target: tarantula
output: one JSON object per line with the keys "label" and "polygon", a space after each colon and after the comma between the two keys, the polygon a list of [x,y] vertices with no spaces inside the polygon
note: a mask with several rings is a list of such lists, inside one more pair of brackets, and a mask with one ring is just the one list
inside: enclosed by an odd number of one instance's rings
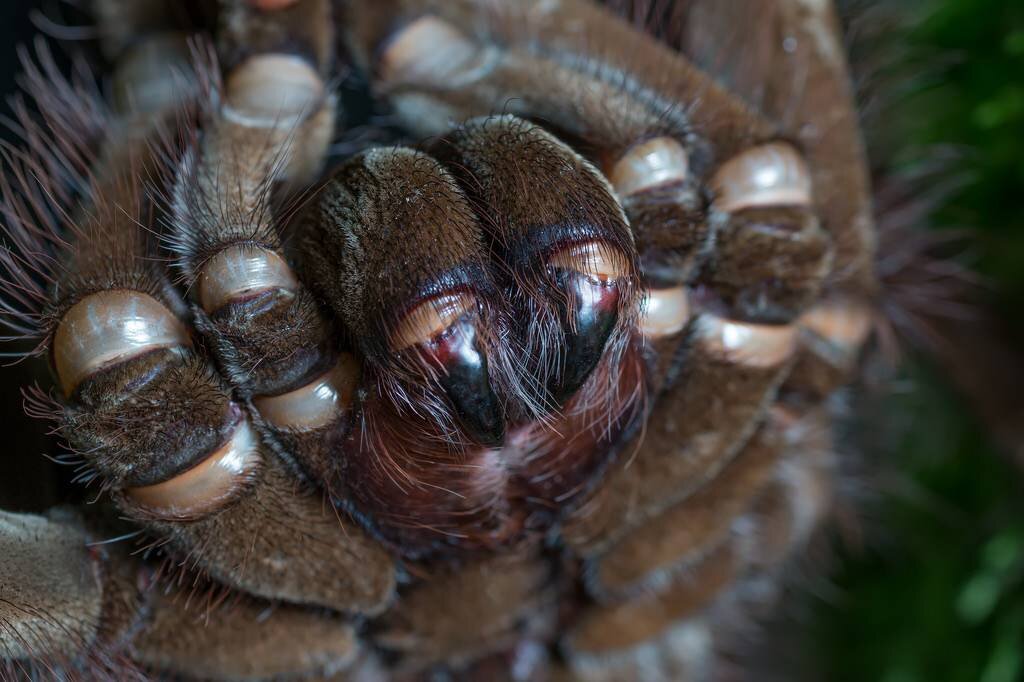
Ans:
{"label": "tarantula", "polygon": [[[0,513],[0,653],[12,675],[212,678],[415,679],[439,673],[461,679],[718,679],[727,672],[734,637],[752,615],[774,606],[783,574],[834,506],[836,391],[856,377],[861,350],[870,341],[879,290],[868,172],[838,23],[828,0],[636,2],[569,0],[222,0],[211,8],[156,0],[93,0],[102,47],[114,66],[108,101],[88,78],[67,80],[45,54],[25,65],[34,106],[19,110],[23,150],[9,152],[4,185],[4,309],[7,325],[50,361],[56,388],[29,392],[31,411],[50,418],[103,493],[98,504],[37,516]],[[345,131],[341,76],[362,78],[383,115],[362,131]]]}

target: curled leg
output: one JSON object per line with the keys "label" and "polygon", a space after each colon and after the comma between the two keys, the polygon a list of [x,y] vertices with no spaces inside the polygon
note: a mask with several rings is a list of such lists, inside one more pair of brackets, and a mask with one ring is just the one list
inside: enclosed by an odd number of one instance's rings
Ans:
{"label": "curled leg", "polygon": [[[386,552],[323,505],[321,496],[300,488],[272,449],[264,443],[250,411],[222,379],[187,325],[187,309],[156,257],[154,209],[141,183],[166,171],[167,156],[159,153],[153,139],[173,113],[149,114],[126,120],[115,119],[99,104],[80,93],[80,100],[50,114],[52,121],[96,111],[98,139],[82,140],[83,131],[66,130],[79,136],[50,140],[43,129],[24,123],[40,153],[54,163],[32,166],[34,172],[18,175],[5,196],[6,210],[24,224],[38,224],[23,240],[27,254],[49,247],[56,258],[34,261],[22,254],[18,267],[37,267],[38,281],[53,283],[38,293],[38,308],[33,312],[58,385],[59,404],[40,406],[52,411],[64,437],[124,514],[166,538],[180,559],[213,573],[230,585],[266,597],[361,611],[379,611],[392,595],[393,566]],[[257,543],[262,553],[252,561],[253,540],[271,535],[288,518],[306,518],[306,545],[293,541],[283,553],[273,550],[274,542]],[[62,188],[64,170],[73,168],[82,175],[81,196],[70,197]],[[69,200],[62,211],[38,211],[40,195]],[[348,569],[329,571],[323,567],[337,560]],[[66,131],[60,124],[48,126],[55,136]],[[221,542],[247,536],[249,544]],[[19,271],[25,282],[33,278],[24,270]]]}
{"label": "curled leg", "polygon": [[377,645],[401,657],[401,668],[415,670],[443,664],[458,670],[488,654],[513,648],[520,640],[545,636],[554,623],[551,577],[545,562],[534,552],[528,551],[521,554],[487,559],[464,566],[456,572],[439,571],[437,575],[430,576],[404,596],[402,603],[375,624],[372,638]]}
{"label": "curled leg", "polygon": [[[736,461],[704,489],[652,522],[651,531],[660,526],[661,534],[640,532],[597,561],[592,575],[602,601],[584,609],[575,627],[568,632],[563,642],[573,673],[584,679],[604,679],[610,669],[623,678],[638,674],[651,679],[675,679],[682,669],[698,679],[712,679],[717,652],[714,640],[729,631],[730,612],[748,602],[778,589],[779,573],[798,547],[807,541],[831,506],[833,461],[827,415],[818,410],[798,415],[778,408]],[[683,508],[696,512],[705,492],[709,509],[688,518],[679,513]],[[634,588],[643,582],[643,589],[610,594],[599,589],[628,587],[631,574]],[[691,633],[691,646],[675,649],[683,643],[682,632]],[[745,486],[739,481],[759,468],[761,472]],[[673,524],[689,526],[689,532],[670,528]],[[725,500],[714,499],[714,491],[725,494]]]}
{"label": "curled leg", "polygon": [[132,660],[150,670],[202,679],[243,680],[334,674],[348,670],[356,661],[360,648],[353,626],[336,617],[292,606],[269,604],[243,597],[212,607],[189,604],[188,595],[181,592],[154,592],[148,596],[147,607],[149,614],[128,647],[128,654]]}
{"label": "curled leg", "polygon": [[[327,63],[318,50],[303,50],[304,42],[278,44],[253,28],[273,21],[277,13],[265,14],[242,3],[228,3],[223,18],[231,27],[224,40],[238,40],[252,32],[244,53],[223,56],[228,69],[222,86],[206,94],[215,105],[207,106],[175,175],[170,209],[174,220],[169,239],[193,302],[196,325],[209,339],[228,380],[256,407],[254,418],[276,450],[316,482],[328,481],[336,465],[331,454],[347,432],[352,393],[360,365],[339,344],[334,331],[283,255],[281,232],[295,198],[276,198],[289,192],[282,184],[306,181],[319,172],[333,128],[334,96],[327,89]],[[293,8],[293,20],[310,29],[295,38],[330,30],[330,21],[319,1],[302,1]],[[206,73],[207,79],[216,84],[217,74]]]}
{"label": "curled leg", "polygon": [[97,541],[101,536],[71,513],[55,510],[47,517],[0,513],[0,548],[4,557],[0,562],[0,668],[23,673],[36,669],[52,675],[122,678],[145,671],[234,680],[334,671],[348,667],[358,651],[352,627],[338,618],[289,606],[273,606],[244,597],[214,607],[191,602],[189,593],[159,583],[150,571],[117,545]]}
{"label": "curled leg", "polygon": [[872,263],[876,246],[866,155],[844,49],[844,41],[833,2],[782,1],[753,5],[743,0],[693,0],[674,4],[665,16],[651,23],[641,12],[639,26],[681,52],[717,81],[754,107],[777,126],[780,136],[796,143],[807,157],[815,189],[815,210],[835,249],[835,263],[828,285],[854,295],[873,291],[876,287]]}
{"label": "curled leg", "polygon": [[31,661],[50,661],[55,670],[71,666],[100,638],[105,604],[103,568],[100,559],[86,547],[89,537],[79,522],[71,517],[61,520],[59,511],[54,519],[38,516],[13,514],[2,512],[0,516],[0,607],[0,659]]}
{"label": "curled leg", "polygon": [[618,464],[592,499],[569,517],[562,532],[570,546],[586,554],[599,549],[647,521],[657,513],[693,492],[722,469],[747,441],[786,375],[796,347],[797,331],[793,326],[752,325],[721,318],[704,312],[693,322],[679,379],[652,408],[647,421],[647,429],[638,436],[633,456]]}
{"label": "curled leg", "polygon": [[750,509],[753,500],[759,497],[773,476],[783,446],[777,434],[764,433],[764,428],[720,473],[691,496],[672,506],[621,540],[606,552],[590,560],[588,583],[594,593],[601,595],[635,592],[640,587],[668,579],[674,569],[709,553],[727,536],[735,519]]}

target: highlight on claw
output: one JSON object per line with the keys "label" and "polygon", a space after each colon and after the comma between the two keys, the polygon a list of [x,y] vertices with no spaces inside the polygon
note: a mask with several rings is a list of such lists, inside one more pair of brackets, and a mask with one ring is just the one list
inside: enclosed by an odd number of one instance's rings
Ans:
{"label": "highlight on claw", "polygon": [[52,352],[55,369],[66,396],[70,397],[78,385],[90,376],[110,366],[155,350],[187,347],[191,343],[189,334],[181,322],[162,304],[147,294],[122,290],[109,290],[89,295],[69,308],[57,325],[52,342]]}
{"label": "highlight on claw", "polygon": [[257,434],[247,419],[243,417],[237,422],[225,443],[192,467],[168,480],[145,486],[124,488],[123,495],[145,515],[164,520],[190,520],[200,518],[220,510],[236,498],[257,473],[260,463]]}
{"label": "highlight on claw", "polygon": [[745,209],[767,206],[810,206],[812,202],[811,176],[805,160],[790,144],[775,142],[750,149],[728,160],[720,167],[711,181],[711,188],[714,194],[714,204],[719,210],[732,213]]}

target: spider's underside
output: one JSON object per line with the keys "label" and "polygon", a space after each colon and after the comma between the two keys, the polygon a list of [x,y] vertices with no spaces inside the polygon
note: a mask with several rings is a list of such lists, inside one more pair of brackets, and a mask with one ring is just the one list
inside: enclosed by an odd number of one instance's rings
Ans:
{"label": "spider's underside", "polygon": [[[774,606],[783,575],[834,507],[836,391],[855,378],[861,347],[869,341],[877,291],[867,172],[838,25],[826,0],[656,2],[432,0],[221,0],[215,18],[162,0],[93,0],[104,51],[114,65],[109,105],[43,63],[28,74],[42,123],[22,115],[24,152],[11,152],[4,186],[6,323],[49,359],[57,388],[33,397],[105,490],[100,504],[38,516],[0,513],[0,654],[12,674],[69,676],[179,675],[187,678],[412,679],[440,673],[468,679],[718,679],[743,624]],[[344,112],[334,88],[343,69],[363,76],[400,144],[331,154]],[[140,529],[149,553],[102,540]],[[187,43],[184,30],[211,34]]]}

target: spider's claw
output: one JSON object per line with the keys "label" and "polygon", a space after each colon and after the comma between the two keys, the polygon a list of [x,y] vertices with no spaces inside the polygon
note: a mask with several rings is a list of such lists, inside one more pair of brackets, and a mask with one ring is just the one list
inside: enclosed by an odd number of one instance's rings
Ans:
{"label": "spider's claw", "polygon": [[464,318],[451,326],[446,334],[429,342],[432,352],[442,359],[446,374],[438,380],[452,403],[463,426],[476,441],[487,446],[499,446],[504,438],[504,415],[497,398],[490,384],[487,357],[480,347],[474,325]]}
{"label": "spider's claw", "polygon": [[558,274],[559,283],[568,296],[570,306],[563,311],[562,320],[564,335],[561,353],[561,372],[555,374],[549,383],[549,393],[556,404],[561,404],[575,393],[587,380],[601,359],[608,341],[614,330],[619,317],[619,289],[615,280],[602,280],[588,274],[566,270]]}

